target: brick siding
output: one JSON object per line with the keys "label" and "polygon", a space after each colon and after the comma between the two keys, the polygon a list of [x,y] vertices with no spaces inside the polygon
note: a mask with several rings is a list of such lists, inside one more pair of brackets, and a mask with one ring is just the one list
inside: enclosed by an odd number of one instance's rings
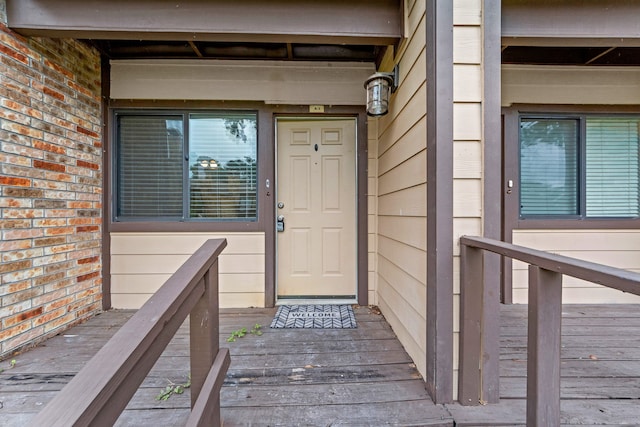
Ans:
{"label": "brick siding", "polygon": [[100,85],[100,57],[95,50],[75,40],[54,40],[39,38],[24,38],[14,33],[0,21],[0,349],[0,360],[22,348],[33,344],[97,313],[101,308],[102,169],[102,139]]}

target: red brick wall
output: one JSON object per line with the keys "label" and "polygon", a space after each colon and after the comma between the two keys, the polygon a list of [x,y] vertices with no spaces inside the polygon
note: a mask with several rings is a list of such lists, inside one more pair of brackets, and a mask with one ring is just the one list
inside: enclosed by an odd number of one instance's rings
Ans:
{"label": "red brick wall", "polygon": [[99,311],[101,307],[102,149],[101,139],[100,58],[95,50],[74,40],[25,39],[13,33],[0,23],[0,348],[0,360],[16,350],[59,332]]}

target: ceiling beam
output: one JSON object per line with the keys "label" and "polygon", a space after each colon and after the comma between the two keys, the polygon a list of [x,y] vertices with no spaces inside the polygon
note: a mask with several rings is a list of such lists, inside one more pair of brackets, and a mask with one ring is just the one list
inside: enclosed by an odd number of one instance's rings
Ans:
{"label": "ceiling beam", "polygon": [[606,55],[617,48],[618,47],[612,47],[610,48],[605,50],[599,54],[588,60],[585,64],[586,65],[588,65],[594,62],[600,58]]}
{"label": "ceiling beam", "polygon": [[21,34],[29,36],[68,37],[83,39],[176,40],[188,41],[334,43],[388,45],[397,42],[402,36],[402,0],[269,0],[216,0],[210,1],[190,0],[6,0],[8,26]]}
{"label": "ceiling beam", "polygon": [[195,52],[198,57],[202,58],[203,56],[203,55],[196,44],[191,40],[188,41],[188,42],[193,51]]}

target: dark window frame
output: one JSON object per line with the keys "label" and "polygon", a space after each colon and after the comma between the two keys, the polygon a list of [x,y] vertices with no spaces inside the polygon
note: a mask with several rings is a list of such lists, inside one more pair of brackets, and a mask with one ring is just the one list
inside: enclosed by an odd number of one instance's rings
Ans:
{"label": "dark window frame", "polygon": [[[519,154],[520,138],[520,117],[570,118],[580,116],[608,117],[627,116],[640,117],[640,106],[602,106],[598,105],[588,106],[564,105],[535,105],[515,104],[510,107],[503,108],[504,137],[503,148],[503,209],[504,233],[517,229],[611,229],[640,229],[640,218],[591,217],[579,216],[569,218],[565,216],[561,217],[540,216],[524,218],[520,216],[520,158]],[[584,136],[584,129],[579,130]],[[510,181],[514,184],[509,186]],[[580,167],[585,168],[582,163]]]}
{"label": "dark window frame", "polygon": [[[185,133],[189,131],[189,119],[191,115],[232,113],[251,114],[255,115],[256,123],[256,164],[260,165],[263,145],[260,126],[261,120],[261,110],[254,108],[156,108],[151,106],[144,108],[115,108],[111,110],[112,125],[111,130],[110,182],[111,193],[110,198],[111,211],[109,220],[111,231],[127,232],[131,231],[166,232],[247,232],[264,230],[264,216],[261,211],[263,206],[263,197],[260,184],[263,179],[264,171],[258,166],[256,180],[256,217],[251,219],[221,219],[183,218],[179,219],[167,218],[117,218],[115,209],[117,205],[118,189],[117,177],[118,159],[118,117],[127,115],[140,116],[167,116],[174,115],[183,117]],[[188,205],[189,191],[188,192],[188,167],[183,170],[183,183],[185,190],[183,197],[183,213]],[[183,142],[184,148],[188,150],[190,141],[186,138]]]}
{"label": "dark window frame", "polygon": [[[577,181],[577,187],[576,202],[578,210],[578,214],[522,214],[522,191],[518,193],[519,215],[519,219],[582,219],[589,218],[584,215],[585,201],[585,184],[583,179],[585,159],[584,153],[583,122],[581,116],[572,115],[530,114],[520,114],[518,120],[518,125],[519,131],[523,119],[527,120],[531,119],[536,120],[556,120],[577,121],[577,140],[576,155],[579,163],[576,165]],[[519,188],[522,188],[522,149],[521,132],[518,133],[518,170]]]}

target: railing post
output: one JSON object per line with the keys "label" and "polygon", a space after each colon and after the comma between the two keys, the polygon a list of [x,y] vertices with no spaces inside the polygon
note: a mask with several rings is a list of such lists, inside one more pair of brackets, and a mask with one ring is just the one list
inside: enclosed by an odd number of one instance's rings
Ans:
{"label": "railing post", "polygon": [[481,397],[481,374],[480,370],[482,347],[482,318],[483,274],[483,251],[460,243],[460,334],[459,357],[459,402],[463,405],[479,405]]}
{"label": "railing post", "polygon": [[[218,297],[218,261],[217,259],[203,277],[205,288],[204,293],[190,314],[190,348],[191,370],[191,404],[193,408],[213,363],[218,353],[219,347],[219,320]],[[210,409],[214,418],[210,418],[212,427],[220,424],[220,416],[219,399],[216,399],[216,406]]]}
{"label": "railing post", "polygon": [[562,274],[543,269],[530,264],[529,270],[528,333],[527,392],[527,427],[554,426],[560,426],[560,384],[562,293]]}
{"label": "railing post", "polygon": [[482,348],[481,371],[481,400],[485,403],[498,403],[500,399],[499,390],[500,328],[500,258],[497,254],[484,252],[483,257],[483,267],[482,308]]}

